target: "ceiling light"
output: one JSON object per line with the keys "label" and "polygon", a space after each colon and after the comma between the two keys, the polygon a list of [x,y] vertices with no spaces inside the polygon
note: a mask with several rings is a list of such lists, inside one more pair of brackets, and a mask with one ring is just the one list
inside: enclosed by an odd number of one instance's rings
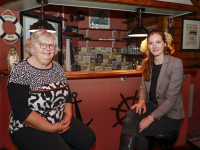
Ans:
{"label": "ceiling light", "polygon": [[43,9],[43,4],[44,6],[43,0],[41,2],[42,6],[40,11],[39,18],[38,22],[34,23],[28,31],[30,32],[34,32],[40,30],[41,29],[45,29],[49,32],[55,33],[56,31],[53,26],[49,23],[47,21],[45,17],[45,15]]}
{"label": "ceiling light", "polygon": [[137,8],[137,11],[139,11],[139,19],[137,25],[131,32],[128,36],[131,37],[146,37],[148,33],[148,31],[145,27],[144,29],[141,16],[142,11],[145,11],[145,8]]}

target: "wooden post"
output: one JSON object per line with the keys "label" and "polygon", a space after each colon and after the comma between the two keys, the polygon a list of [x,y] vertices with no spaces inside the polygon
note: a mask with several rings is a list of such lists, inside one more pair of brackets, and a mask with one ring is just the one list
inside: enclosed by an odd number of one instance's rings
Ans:
{"label": "wooden post", "polygon": [[168,28],[169,22],[168,23],[169,17],[167,16],[166,15],[163,19],[163,32],[168,32]]}

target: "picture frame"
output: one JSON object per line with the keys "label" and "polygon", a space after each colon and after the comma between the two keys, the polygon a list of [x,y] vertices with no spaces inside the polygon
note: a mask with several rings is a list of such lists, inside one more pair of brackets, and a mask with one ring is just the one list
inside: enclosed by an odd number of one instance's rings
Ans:
{"label": "picture frame", "polygon": [[110,14],[109,10],[99,9],[89,9],[89,28],[91,28],[92,24],[92,19],[94,22],[94,28],[99,29],[110,29],[110,20],[109,16]]}
{"label": "picture frame", "polygon": [[[32,24],[38,21],[39,17],[39,13],[30,11],[24,11],[20,12],[20,22],[22,26],[23,30],[23,35],[20,40],[21,44],[21,60],[24,59],[26,59],[28,55],[26,53],[24,50],[24,41],[31,36],[32,32],[30,32],[28,31]],[[61,50],[61,51],[59,51],[57,55],[54,56],[53,60],[58,62],[62,67],[63,63],[62,54],[62,20],[52,15],[45,15],[46,20],[52,25],[57,32],[55,33],[58,39],[58,45]]]}
{"label": "picture frame", "polygon": [[182,18],[181,23],[181,46],[180,50],[182,51],[189,52],[196,52],[200,51],[200,19],[188,18]]}

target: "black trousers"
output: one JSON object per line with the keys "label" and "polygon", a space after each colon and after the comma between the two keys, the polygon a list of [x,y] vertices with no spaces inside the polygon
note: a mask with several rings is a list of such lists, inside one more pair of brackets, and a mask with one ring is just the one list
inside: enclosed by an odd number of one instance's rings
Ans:
{"label": "black trousers", "polygon": [[86,125],[77,119],[73,117],[72,118],[69,130],[62,134],[45,132],[41,131],[28,127],[20,129],[12,134],[10,136],[13,143],[21,150],[90,150],[94,144],[96,139],[94,132]]}
{"label": "black trousers", "polygon": [[139,150],[143,150],[147,148],[149,144],[147,139],[146,136],[153,136],[167,133],[175,130],[179,128],[183,122],[185,120],[183,119],[173,119],[166,116],[164,116],[159,120],[155,120],[150,126],[145,129],[140,133],[139,132],[139,124],[142,119],[146,117],[157,108],[150,100],[146,105],[146,113],[139,115],[140,114],[136,113],[136,109],[132,110],[128,110],[125,117],[122,129],[122,133],[137,137],[137,149]]}

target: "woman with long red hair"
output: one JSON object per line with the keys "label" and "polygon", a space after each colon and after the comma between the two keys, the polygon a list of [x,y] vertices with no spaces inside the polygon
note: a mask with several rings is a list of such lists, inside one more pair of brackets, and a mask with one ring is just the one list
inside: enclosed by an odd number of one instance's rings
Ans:
{"label": "woman with long red hair", "polygon": [[166,36],[164,32],[155,29],[148,33],[147,40],[142,44],[146,45],[145,55],[146,53],[146,58],[143,63],[143,69],[141,87],[140,85],[139,99],[138,103],[133,105],[130,110],[128,110],[123,124],[120,141],[120,150],[135,150],[137,147],[137,150],[146,150],[150,149],[148,141],[146,136],[153,136],[167,133],[176,130],[180,127],[183,122],[185,115],[183,104],[183,100],[181,92],[181,88],[183,79],[183,65],[181,59],[172,56],[169,54],[174,52],[174,50],[170,51],[171,46],[167,42]]}

